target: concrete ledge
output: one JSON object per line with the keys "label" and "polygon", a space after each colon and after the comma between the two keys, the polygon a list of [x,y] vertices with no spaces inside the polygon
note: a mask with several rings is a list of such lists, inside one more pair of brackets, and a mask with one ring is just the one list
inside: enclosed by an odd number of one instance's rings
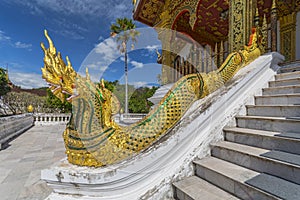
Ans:
{"label": "concrete ledge", "polygon": [[[272,194],[276,193],[276,189],[272,188],[268,190],[263,190],[256,186],[259,182],[255,180],[263,174],[231,163],[217,158],[209,157],[201,160],[195,161],[196,167],[196,175],[205,180],[221,188],[227,192],[233,194],[241,199],[254,200],[263,200],[277,200],[281,199]],[[262,182],[266,185],[283,185],[284,180],[279,178],[267,175],[268,179],[270,177],[274,178],[273,182]],[[292,183],[293,187],[294,186],[298,185]],[[247,184],[248,182],[252,182],[252,184]],[[280,189],[283,190],[284,187]],[[286,197],[282,199],[287,199]]]}
{"label": "concrete ledge", "polygon": [[225,135],[225,140],[228,141],[232,142],[261,148],[271,150],[277,150],[295,154],[300,154],[300,135],[296,133],[285,133],[266,131],[251,129],[247,129],[235,127],[230,128],[228,127],[224,129]]}
{"label": "concrete ledge", "polygon": [[294,72],[291,72],[279,74],[275,75],[275,80],[277,81],[289,79],[295,78],[299,78],[300,76],[300,72],[298,71]]}
{"label": "concrete ledge", "polygon": [[239,200],[238,198],[214,185],[196,176],[192,176],[185,179],[179,182],[173,184],[174,186],[175,199],[182,200],[195,200],[199,199],[210,200],[222,200],[220,199],[229,200]]}
{"label": "concrete ledge", "polygon": [[[279,151],[271,151],[264,149],[245,145],[233,143],[231,142],[223,141],[217,143],[213,145],[212,150],[212,156],[255,171],[257,172],[264,173],[278,177],[295,183],[300,185],[300,166],[295,163],[300,160],[300,156],[299,155],[287,153]],[[296,164],[287,162],[290,160]]]}
{"label": "concrete ledge", "polygon": [[3,144],[7,143],[9,140],[16,136],[21,134],[34,125],[34,119],[32,115],[30,114],[24,114],[20,115],[16,115],[14,116],[4,117],[0,118],[0,151],[2,148]]}

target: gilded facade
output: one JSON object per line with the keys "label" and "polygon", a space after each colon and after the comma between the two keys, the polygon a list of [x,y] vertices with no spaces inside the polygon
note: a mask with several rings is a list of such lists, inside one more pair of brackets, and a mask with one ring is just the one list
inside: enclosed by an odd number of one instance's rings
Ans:
{"label": "gilded facade", "polygon": [[[243,0],[146,0],[140,0],[135,2],[134,19],[139,21],[145,24],[158,29],[159,38],[162,42],[163,55],[162,64],[162,77],[164,77],[164,83],[175,82],[174,76],[174,63],[177,55],[167,50],[173,48],[173,41],[178,48],[178,43],[174,41],[174,35],[167,35],[160,29],[170,29],[184,34],[191,38],[194,42],[212,50],[211,58],[206,58],[203,62],[210,62],[207,60],[219,61],[213,63],[217,66],[221,66],[219,60],[223,60],[225,55],[241,49],[246,45],[251,32],[252,27],[261,27],[257,29],[264,34],[260,40],[264,40],[265,52],[272,51],[278,51],[286,57],[286,61],[291,61],[300,59],[300,48],[296,45],[300,42],[300,38],[297,37],[297,31],[300,25],[299,18],[300,4],[300,0],[251,0],[247,1]],[[166,42],[165,38],[169,38]]]}

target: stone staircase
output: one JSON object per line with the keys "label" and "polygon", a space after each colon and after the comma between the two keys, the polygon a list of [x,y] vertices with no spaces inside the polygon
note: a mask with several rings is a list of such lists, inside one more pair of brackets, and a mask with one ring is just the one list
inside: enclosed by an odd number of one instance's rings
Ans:
{"label": "stone staircase", "polygon": [[275,81],[269,82],[269,88],[263,89],[262,96],[255,97],[255,105],[247,105],[247,116],[236,116],[236,127],[228,127],[224,128],[224,136],[225,140],[212,145],[211,152],[211,156],[203,159],[194,161],[195,171],[195,175],[173,184],[175,199],[183,200],[202,199],[208,200],[213,199],[224,199],[228,200],[239,199],[259,200],[270,199],[289,199],[293,200],[300,199],[300,67],[283,67],[275,77]]}

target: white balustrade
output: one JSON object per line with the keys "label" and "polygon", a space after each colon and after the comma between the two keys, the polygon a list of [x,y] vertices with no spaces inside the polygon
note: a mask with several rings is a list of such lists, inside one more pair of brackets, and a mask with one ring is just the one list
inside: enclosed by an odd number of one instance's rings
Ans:
{"label": "white balustrade", "polygon": [[72,114],[50,113],[35,113],[34,116],[34,124],[37,125],[45,125],[62,124],[67,124],[69,122],[71,115]]}
{"label": "white balustrade", "polygon": [[122,125],[131,124],[137,122],[145,117],[148,114],[138,113],[130,113],[126,114],[116,115],[113,117],[116,122],[122,124]]}

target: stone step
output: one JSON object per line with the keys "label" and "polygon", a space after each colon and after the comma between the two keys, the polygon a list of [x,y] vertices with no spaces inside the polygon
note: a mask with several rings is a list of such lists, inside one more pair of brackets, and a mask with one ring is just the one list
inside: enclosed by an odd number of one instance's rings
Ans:
{"label": "stone step", "polygon": [[274,81],[270,81],[269,83],[269,87],[273,87],[286,86],[300,85],[300,78],[290,78],[292,79],[287,79]]}
{"label": "stone step", "polygon": [[300,155],[300,135],[296,133],[285,133],[266,131],[251,129],[242,128],[234,127],[227,127],[223,129],[224,133],[225,140],[228,141],[237,143],[242,144],[249,145],[270,150],[277,150]]}
{"label": "stone step", "polygon": [[190,177],[184,179],[184,180],[177,182],[173,184],[174,188],[174,195],[175,199],[182,200],[199,200],[203,199],[208,200],[238,200],[238,198],[228,193],[214,185],[213,185],[206,181],[196,176],[192,176]]}
{"label": "stone step", "polygon": [[[222,141],[212,145],[212,150],[211,155],[218,158],[250,169],[258,172],[270,174],[295,183],[300,185],[300,155],[291,154],[278,151],[272,151],[260,148],[230,142],[226,141]],[[293,160],[291,159],[295,159],[294,163],[290,163],[289,160]],[[290,159],[283,160],[284,156]],[[280,158],[278,159],[274,158]]]}
{"label": "stone step", "polygon": [[298,78],[300,77],[300,72],[298,71],[296,72],[292,72],[279,74],[275,75],[275,80],[277,81],[289,79]]}
{"label": "stone step", "polygon": [[300,187],[299,185],[274,176],[254,171],[220,159],[212,157],[209,157],[204,159],[195,161],[196,175],[230,193],[235,194],[238,198],[250,200],[285,199],[299,199],[300,193]]}
{"label": "stone step", "polygon": [[295,94],[300,93],[300,86],[281,86],[279,87],[274,87],[266,88],[262,89],[263,96],[264,95],[271,95],[288,94]]}
{"label": "stone step", "polygon": [[264,116],[283,117],[300,117],[300,104],[299,106],[295,105],[288,105],[282,106],[278,105],[248,105],[246,106],[247,110],[247,115],[258,116]]}
{"label": "stone step", "polygon": [[300,71],[300,64],[295,65],[286,67],[284,67],[280,68],[279,73],[286,73]]}
{"label": "stone step", "polygon": [[258,105],[300,105],[300,94],[289,94],[285,95],[274,95],[256,96],[255,99],[255,104]]}
{"label": "stone step", "polygon": [[237,116],[236,119],[237,123],[237,127],[261,130],[272,131],[281,132],[285,132],[300,133],[300,119],[298,118],[294,118],[274,117],[252,116]]}

